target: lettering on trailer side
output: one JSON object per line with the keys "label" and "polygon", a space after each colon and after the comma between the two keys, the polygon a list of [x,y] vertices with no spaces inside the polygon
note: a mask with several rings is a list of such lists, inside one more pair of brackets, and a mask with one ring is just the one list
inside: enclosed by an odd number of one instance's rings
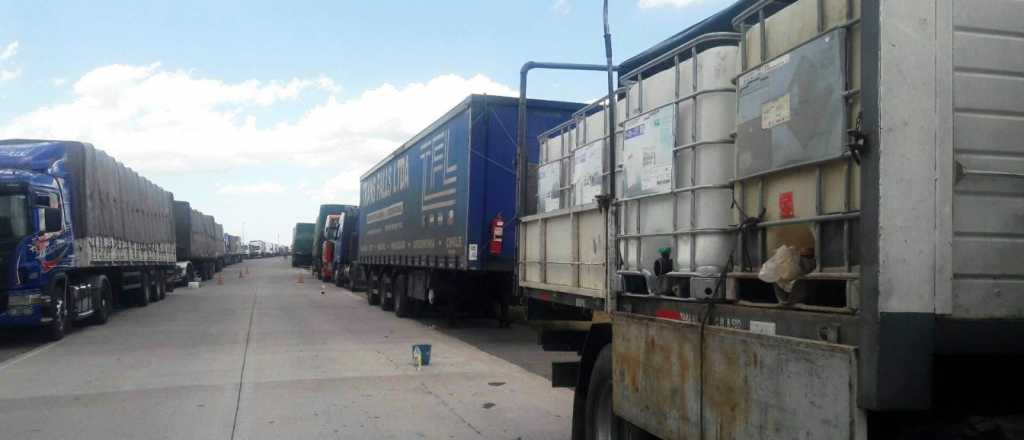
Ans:
{"label": "lettering on trailer side", "polygon": [[367,206],[390,197],[409,188],[409,161],[408,156],[403,156],[385,164],[362,182],[361,187],[361,196]]}
{"label": "lettering on trailer side", "polygon": [[421,194],[421,209],[424,213],[423,220],[423,226],[428,226],[452,224],[454,219],[452,214],[445,220],[445,211],[426,215],[426,211],[453,207],[456,203],[456,188],[458,165],[450,163],[451,146],[450,141],[450,130],[446,128],[430,138],[421,142],[419,147],[421,163],[423,168]]}

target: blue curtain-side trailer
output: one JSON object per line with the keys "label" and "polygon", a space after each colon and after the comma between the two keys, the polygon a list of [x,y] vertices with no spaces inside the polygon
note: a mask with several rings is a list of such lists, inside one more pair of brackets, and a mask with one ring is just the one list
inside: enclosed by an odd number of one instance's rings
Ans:
{"label": "blue curtain-side trailer", "polygon": [[[500,322],[506,322],[507,307],[514,293],[515,223],[518,213],[516,206],[515,143],[518,98],[471,95],[399,148],[362,176],[359,227],[359,261],[366,278],[368,301],[403,317],[415,315],[425,305],[446,305],[449,320],[454,321],[459,310],[497,310]],[[531,143],[528,147],[530,163],[536,163],[538,155],[537,135],[567,120],[584,105],[576,103],[530,100],[527,107]]]}

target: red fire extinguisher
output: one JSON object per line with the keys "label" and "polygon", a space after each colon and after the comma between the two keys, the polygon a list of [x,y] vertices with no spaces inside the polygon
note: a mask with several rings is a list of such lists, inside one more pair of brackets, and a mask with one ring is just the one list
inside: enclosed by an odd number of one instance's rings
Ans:
{"label": "red fire extinguisher", "polygon": [[503,216],[499,213],[491,222],[491,231],[492,231],[489,250],[492,255],[500,255],[502,251],[502,247],[504,223]]}

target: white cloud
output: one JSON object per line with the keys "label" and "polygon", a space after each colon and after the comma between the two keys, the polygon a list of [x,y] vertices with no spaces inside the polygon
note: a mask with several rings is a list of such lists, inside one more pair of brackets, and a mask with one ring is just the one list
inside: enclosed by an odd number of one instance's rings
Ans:
{"label": "white cloud", "polygon": [[665,7],[670,7],[681,8],[689,6],[701,4],[705,2],[705,0],[638,0],[637,6],[644,9],[650,8]]}
{"label": "white cloud", "polygon": [[551,6],[552,10],[561,15],[567,15],[571,10],[571,5],[568,0],[552,0],[552,4]]}
{"label": "white cloud", "polygon": [[22,71],[20,68],[12,70],[0,69],[0,82],[15,79],[21,75]]}
{"label": "white cloud", "polygon": [[319,204],[328,203],[338,203],[359,205],[360,176],[367,170],[351,169],[340,173],[329,179],[317,188],[309,193],[313,200]]}
{"label": "white cloud", "polygon": [[19,41],[13,41],[6,46],[0,53],[0,82],[12,80],[17,78],[21,75],[22,71],[20,68],[11,67],[10,63],[3,63],[16,56],[19,46]]}
{"label": "white cloud", "polygon": [[[341,88],[328,77],[298,78],[287,81],[256,81],[229,82],[202,77],[190,71],[165,69],[158,63],[147,65],[108,65],[91,70],[72,84],[73,96],[69,101],[40,108],[0,123],[0,138],[58,138],[90,141],[140,171],[173,171],[181,174],[196,170],[222,170],[269,163],[284,167],[289,163],[313,167],[330,166],[339,172],[360,174],[471,93],[516,96],[516,90],[482,75],[471,76],[441,75],[424,82],[401,85],[384,84],[352,97],[340,98],[337,94]],[[293,120],[257,120],[256,111],[297,98],[302,92],[317,90],[327,95]],[[354,188],[344,187],[341,193],[353,192]]]}
{"label": "white cloud", "polygon": [[231,184],[223,185],[217,188],[216,193],[222,195],[257,195],[280,194],[285,192],[285,187],[275,182],[264,182],[255,184],[241,185]]}
{"label": "white cloud", "polygon": [[19,41],[14,41],[9,43],[0,54],[0,60],[6,60],[11,58],[16,55],[19,47]]}

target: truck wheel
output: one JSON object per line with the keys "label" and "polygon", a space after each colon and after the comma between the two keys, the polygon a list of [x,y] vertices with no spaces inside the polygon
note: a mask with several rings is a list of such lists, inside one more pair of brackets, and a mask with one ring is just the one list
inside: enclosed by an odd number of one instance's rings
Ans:
{"label": "truck wheel", "polygon": [[343,283],[341,279],[341,272],[339,269],[335,269],[332,277],[335,285],[338,287],[343,287]]}
{"label": "truck wheel", "polygon": [[97,286],[98,293],[95,299],[96,303],[93,314],[91,318],[91,323],[95,325],[102,325],[108,322],[112,306],[112,290],[108,279],[104,275],[100,275],[93,278],[92,283]]}
{"label": "truck wheel", "polygon": [[149,304],[151,296],[151,284],[147,273],[142,273],[140,287],[136,290],[135,297],[135,305],[139,307],[145,307]]}
{"label": "truck wheel", "polygon": [[69,329],[71,322],[68,308],[69,304],[67,300],[66,284],[55,284],[51,293],[51,298],[56,298],[55,310],[53,319],[45,329],[46,340],[55,341],[61,340]]}
{"label": "truck wheel", "polygon": [[160,297],[160,287],[158,277],[153,274],[149,274],[150,286],[150,303],[159,301]]}
{"label": "truck wheel", "polygon": [[163,300],[166,296],[166,285],[165,281],[162,276],[163,275],[158,275],[158,278],[156,282],[156,301]]}
{"label": "truck wheel", "polygon": [[371,277],[368,282],[368,287],[366,291],[366,295],[369,305],[373,306],[379,304],[381,300],[381,296],[380,277]]}
{"label": "truck wheel", "polygon": [[585,423],[586,435],[586,440],[609,439],[648,439],[653,438],[647,433],[615,415],[612,406],[612,346],[609,344],[604,347],[597,357],[591,373],[589,386],[587,391]]}
{"label": "truck wheel", "polygon": [[394,294],[393,298],[395,315],[401,318],[407,318],[414,317],[416,306],[413,298],[408,296],[408,280],[406,275],[399,275],[396,278],[393,290]]}
{"label": "truck wheel", "polygon": [[380,308],[385,311],[390,311],[394,309],[394,280],[390,277],[386,277],[380,284]]}
{"label": "truck wheel", "polygon": [[[356,291],[356,278],[358,273],[355,266],[348,268],[346,273],[345,282],[345,286],[349,291],[354,292]],[[363,287],[366,288],[365,284]]]}

